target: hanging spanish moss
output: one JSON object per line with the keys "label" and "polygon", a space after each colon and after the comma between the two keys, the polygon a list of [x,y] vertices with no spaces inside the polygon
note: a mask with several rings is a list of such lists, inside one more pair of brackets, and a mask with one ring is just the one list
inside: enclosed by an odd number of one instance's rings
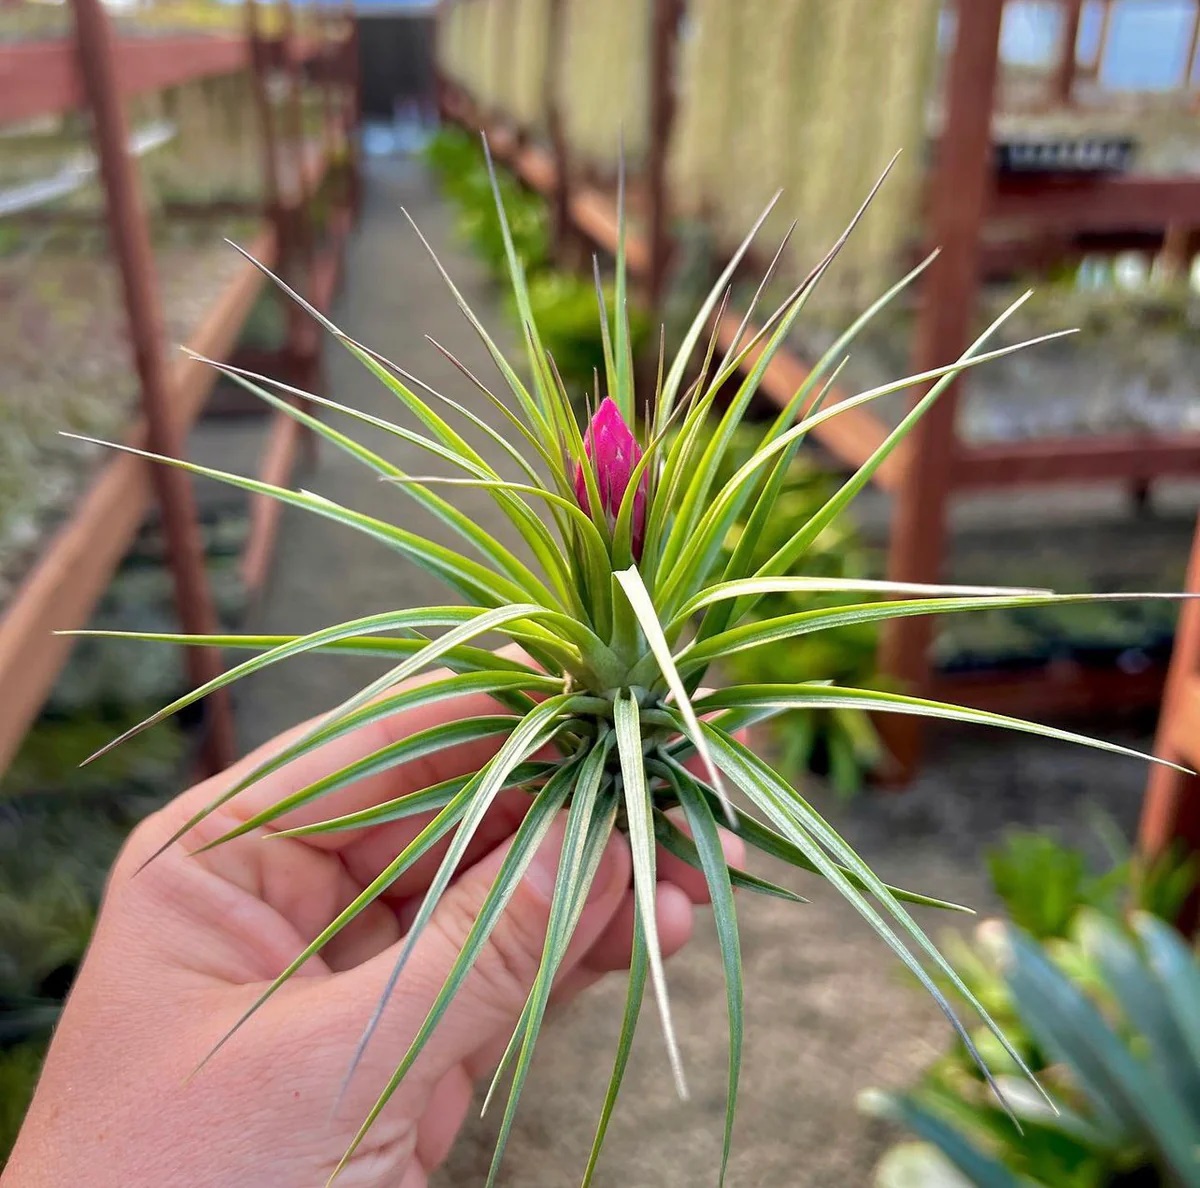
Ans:
{"label": "hanging spanish moss", "polygon": [[[882,6],[874,0],[689,0],[679,53],[678,104],[670,166],[672,202],[677,215],[705,221],[719,242],[731,247],[777,191],[784,195],[766,230],[777,242],[793,220],[798,228],[783,276],[792,280],[806,271],[838,235],[847,218],[898,149],[905,150],[889,181],[817,297],[835,309],[859,304],[891,277],[916,221],[938,6],[935,0],[914,0]],[[648,149],[653,0],[562,0],[564,27],[559,96],[568,142],[577,161],[603,176],[614,172],[623,138],[627,161],[635,172]],[[442,69],[488,111],[507,116],[528,133],[543,131],[551,0],[458,0],[445,13],[441,43]]]}
{"label": "hanging spanish moss", "polygon": [[519,127],[533,133],[544,132],[546,123],[546,76],[549,60],[551,25],[551,0],[516,0],[513,32],[511,83],[507,93],[507,112]]}
{"label": "hanging spanish moss", "polygon": [[614,171],[624,141],[625,158],[635,169],[645,157],[648,140],[649,85],[653,4],[650,0],[611,0],[601,7],[592,0],[564,0],[565,16],[564,56],[560,97],[567,139],[580,159],[597,170]]}

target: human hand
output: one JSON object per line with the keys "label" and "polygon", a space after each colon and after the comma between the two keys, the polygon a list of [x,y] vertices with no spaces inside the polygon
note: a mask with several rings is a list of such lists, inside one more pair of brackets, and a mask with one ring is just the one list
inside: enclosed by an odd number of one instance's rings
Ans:
{"label": "human hand", "polygon": [[[355,1047],[393,969],[400,941],[447,847],[426,855],[279,990],[194,1078],[189,1075],[282,970],[429,821],[428,815],[354,832],[267,839],[262,829],[198,855],[188,854],[287,794],[381,746],[446,720],[495,712],[486,697],[466,697],[394,716],[326,745],[241,793],[135,875],[139,867],[192,815],[300,732],[303,726],[180,796],[133,831],[111,875],[94,937],[58,1027],[28,1116],[1,1182],[7,1188],[197,1185],[302,1188],[325,1183],[433,1003],[486,894],[530,798],[518,790],[500,795],[415,949],[339,1106],[333,1110]],[[424,1188],[428,1173],[445,1158],[470,1106],[474,1083],[498,1061],[522,1009],[540,962],[562,832],[560,820],[542,847],[441,1025],[339,1179],[339,1185]],[[611,838],[555,988],[560,1003],[629,961],[633,927],[630,856],[622,836]],[[452,749],[368,779],[278,820],[281,829],[347,813],[479,768],[495,749],[485,742]],[[691,935],[693,904],[707,900],[701,873],[660,851],[657,917],[663,953],[675,953]],[[742,843],[725,836],[726,857],[740,865]]]}

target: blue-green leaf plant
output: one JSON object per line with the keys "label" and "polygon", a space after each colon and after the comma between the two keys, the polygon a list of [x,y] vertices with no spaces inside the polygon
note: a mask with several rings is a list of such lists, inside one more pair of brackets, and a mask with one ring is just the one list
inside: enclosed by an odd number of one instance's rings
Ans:
{"label": "blue-green leaf plant", "polygon": [[[253,656],[150,717],[141,730],[253,672],[302,654],[323,651],[365,653],[386,663],[388,670],[238,782],[167,844],[182,841],[195,823],[268,773],[351,730],[407,707],[473,690],[496,698],[496,715],[434,727],[300,789],[210,844],[219,846],[359,778],[468,738],[496,737],[495,755],[469,777],[290,832],[336,831],[437,810],[417,840],[289,965],[259,1000],[263,1002],[410,864],[448,835],[453,840],[403,946],[402,965],[500,788],[526,788],[532,815],[567,806],[571,815],[540,975],[508,1047],[515,1068],[488,1183],[495,1180],[555,976],[608,834],[620,829],[631,849],[636,916],[628,991],[613,1072],[582,1183],[591,1183],[649,981],[680,1095],[686,1093],[654,918],[655,857],[659,844],[693,863],[707,877],[721,947],[729,1018],[729,1065],[723,1153],[713,1179],[723,1181],[733,1135],[743,1037],[743,983],[733,887],[776,894],[782,889],[727,868],[716,836],[719,827],[833,886],[933,996],[964,1044],[976,1049],[934,976],[956,988],[1021,1068],[1021,1059],[910,913],[909,905],[968,910],[883,883],[803,796],[741,740],[745,728],[782,711],[846,708],[979,723],[1133,755],[1123,747],[1017,719],[906,695],[833,686],[822,681],[703,689],[706,672],[729,656],[849,623],[1086,599],[1039,590],[916,585],[804,576],[807,551],[960,373],[1020,348],[987,346],[1019,301],[955,360],[826,406],[829,384],[864,325],[917,281],[930,259],[913,269],[845,332],[762,433],[757,450],[728,479],[717,480],[722,460],[768,366],[836,256],[843,238],[757,330],[718,355],[708,327],[766,214],[743,242],[695,315],[672,361],[660,363],[653,391],[637,391],[629,327],[623,214],[611,303],[597,299],[606,351],[594,418],[582,432],[552,359],[543,348],[493,173],[513,292],[523,325],[524,367],[506,359],[431,251],[432,261],[497,368],[498,390],[473,377],[477,399],[499,407],[507,429],[500,433],[466,405],[437,394],[309,308],[328,332],[390,391],[412,429],[219,363],[221,372],[358,461],[459,534],[461,552],[409,529],[407,509],[389,523],[320,497],[170,458],[154,459],[343,523],[444,580],[455,602],[370,615],[304,635],[202,637],[138,633],[140,639],[248,650]],[[841,411],[927,389],[862,467],[771,558],[751,560],[753,534],[768,519],[792,458],[814,429]],[[524,846],[506,863],[442,993],[347,1152],[349,1158],[434,1031],[536,848]],[[519,555],[481,528],[448,498],[458,485],[484,490],[525,546]],[[361,425],[426,450],[438,475],[413,477],[349,435]],[[789,591],[830,595],[833,606],[763,620],[751,613],[762,596]],[[722,549],[738,516],[749,516],[744,548]],[[491,652],[480,645],[487,633],[500,633],[520,649]],[[490,450],[521,471],[514,482],[493,469]],[[405,682],[431,669],[439,670],[416,688]],[[664,814],[681,809],[687,833]]]}

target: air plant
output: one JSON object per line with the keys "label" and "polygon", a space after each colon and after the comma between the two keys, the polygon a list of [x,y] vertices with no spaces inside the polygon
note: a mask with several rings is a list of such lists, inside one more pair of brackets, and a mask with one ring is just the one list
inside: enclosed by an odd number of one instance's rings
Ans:
{"label": "air plant", "polygon": [[[739,739],[739,731],[780,711],[845,707],[993,725],[1130,754],[1126,748],[1004,716],[899,694],[832,686],[822,681],[703,689],[710,667],[733,655],[843,624],[1087,598],[991,587],[939,587],[803,575],[805,553],[961,371],[1019,348],[984,349],[1002,316],[956,361],[823,407],[842,358],[862,328],[920,275],[928,260],[893,287],[842,335],[763,434],[755,452],[723,482],[717,472],[766,368],[832,263],[846,235],[751,338],[745,331],[721,358],[705,332],[765,213],[703,302],[669,367],[661,352],[653,393],[636,392],[628,321],[623,212],[611,311],[597,288],[605,358],[602,401],[583,431],[533,319],[524,275],[501,204],[500,215],[531,383],[506,359],[430,250],[430,256],[503,377],[503,397],[465,370],[479,395],[505,417],[503,433],[462,403],[437,393],[307,308],[420,422],[414,430],[228,366],[223,372],[375,472],[463,538],[462,552],[313,494],[285,489],[168,457],[155,459],[344,523],[440,577],[461,602],[370,615],[301,636],[136,635],[144,639],[252,650],[255,655],[142,723],[150,725],[240,678],[297,655],[325,650],[365,653],[389,663],[387,671],[252,771],[179,831],[170,846],[214,809],[266,775],[341,735],[403,709],[475,691],[491,693],[504,713],[448,724],[392,745],[287,796],[210,844],[220,845],[361,778],[402,764],[417,748],[450,747],[466,736],[499,738],[494,756],[473,773],[358,812],[282,831],[292,836],[356,828],[435,810],[417,839],[289,964],[246,1017],[420,857],[445,838],[450,845],[407,935],[394,972],[397,978],[495,797],[514,785],[529,793],[528,812],[438,999],[355,1138],[349,1158],[436,1028],[557,813],[566,811],[565,835],[540,971],[501,1065],[513,1071],[488,1184],[494,1183],[546,1012],[548,996],[608,837],[620,830],[631,850],[636,921],[625,1009],[611,1078],[584,1178],[590,1184],[623,1076],[648,982],[652,986],[679,1094],[686,1093],[655,922],[656,851],[659,845],[701,869],[708,882],[723,960],[729,1017],[728,1089],[721,1177],[731,1149],[742,1050],[744,997],[734,887],[797,899],[794,893],[726,866],[718,838],[722,826],[763,852],[823,878],[846,899],[933,996],[971,1052],[974,1043],[929,969],[959,992],[1021,1068],[1020,1057],[908,911],[907,904],[967,910],[883,883],[805,799]],[[752,559],[753,545],[770,519],[790,462],[814,427],[848,409],[924,384],[929,389],[869,459],[768,560]],[[411,476],[305,409],[322,410],[422,447],[452,474]],[[508,549],[435,489],[482,488],[523,541],[525,557]],[[835,605],[760,620],[750,614],[765,594],[829,594]],[[520,480],[507,481],[463,434],[473,428],[521,472]],[[525,656],[487,651],[476,642],[490,631],[509,637]],[[737,548],[723,548],[739,515],[749,516]],[[448,670],[415,687],[404,682],[435,665]],[[717,395],[737,383],[724,408]]]}

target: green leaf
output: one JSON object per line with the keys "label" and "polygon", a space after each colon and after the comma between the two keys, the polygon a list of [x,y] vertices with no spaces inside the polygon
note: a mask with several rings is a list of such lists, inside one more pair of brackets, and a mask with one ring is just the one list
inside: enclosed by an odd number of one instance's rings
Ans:
{"label": "green leaf", "polygon": [[712,783],[725,804],[727,817],[731,815],[728,800],[720,774],[710,754],[686,688],[676,665],[650,596],[637,569],[632,568],[613,574],[623,589],[651,650],[652,655],[664,680],[667,684],[683,719],[686,734],[694,743]]}
{"label": "green leaf", "polygon": [[1135,593],[1084,594],[1049,594],[944,598],[917,598],[842,606],[804,611],[753,622],[729,629],[686,647],[677,658],[681,672],[690,672],[703,667],[715,660],[750,648],[781,641],[817,631],[914,616],[1000,610],[1056,604],[1083,604],[1145,600],[1152,598],[1175,601],[1192,595],[1154,595]]}
{"label": "green leaf", "polygon": [[1053,592],[1045,589],[988,586],[937,585],[825,576],[784,576],[775,575],[718,582],[706,587],[684,603],[670,627],[674,629],[700,610],[716,603],[745,597],[775,594],[858,593],[897,594],[934,597],[985,597],[1047,595]]}
{"label": "green leaf", "polygon": [[672,1025],[656,919],[656,864],[651,799],[646,783],[643,762],[642,741],[637,703],[632,696],[619,696],[614,703],[614,720],[622,774],[629,843],[633,860],[635,900],[646,938],[652,983],[655,990],[668,1055],[680,1099],[686,1099],[688,1094],[677,1043]]}
{"label": "green leaf", "polygon": [[[416,944],[452,878],[479,826],[500,790],[508,781],[512,770],[549,742],[561,725],[559,719],[570,714],[574,698],[568,694],[560,694],[537,705],[514,729],[496,755],[481,770],[460,795],[467,803],[459,826],[413,920],[379,1002],[358,1045],[347,1076],[347,1082],[355,1071]],[[335,1178],[346,1165],[399,1085],[400,1078],[392,1075],[360,1127],[331,1178]]]}
{"label": "green leaf", "polygon": [[[902,382],[902,388],[927,379],[937,379],[927,393],[917,402],[871,456],[810,520],[804,529],[761,566],[756,576],[787,572],[804,555],[827,525],[836,519],[904,440],[937,399],[951,386],[962,372],[983,362],[1063,336],[1055,334],[1028,341],[1010,349],[980,353],[984,344],[1020,307],[1029,297],[1027,293],[1007,309],[988,327],[950,368],[935,369]],[[764,449],[774,450],[792,434],[807,433],[819,423],[840,412],[846,411],[882,394],[880,388],[839,402],[779,437]],[[750,608],[738,602],[733,608],[729,618],[738,619]]]}
{"label": "green leaf", "polygon": [[[736,807],[734,823],[728,826],[733,833],[764,853],[811,873],[820,873],[818,868],[803,851],[777,832],[764,825],[743,810]],[[887,891],[897,899],[914,905],[970,915],[976,914],[973,909],[948,901],[887,885]],[[858,890],[868,890],[867,885],[843,865],[838,865],[839,870]],[[701,791],[711,807],[719,807],[719,801],[714,793],[700,784]]]}
{"label": "green leaf", "polygon": [[865,884],[876,901],[896,920],[907,939],[921,949],[983,1021],[1013,1061],[1035,1086],[1037,1082],[1027,1065],[976,996],[911,917],[870,868],[796,791],[744,746],[712,726],[704,724],[718,762],[745,794],[769,816],[777,828],[816,864],[820,872],[859,913],[931,995],[1002,1102],[1003,1098],[971,1037],[946,998],[904,942],[838,868],[833,859],[847,866]]}
{"label": "green leaf", "polygon": [[649,951],[641,914],[635,911],[634,925],[626,999],[618,1039],[614,1063],[582,1183],[581,1188],[590,1188],[597,1168],[599,1157],[627,1067],[642,1005],[649,966]]}
{"label": "green leaf", "polygon": [[198,849],[195,853],[203,853],[270,823],[285,814],[350,785],[355,784],[409,762],[418,760],[441,751],[509,733],[523,719],[510,715],[494,715],[452,720],[406,736],[374,751],[281,798]]}
{"label": "green leaf", "polygon": [[399,714],[450,699],[457,699],[476,695],[493,694],[498,703],[517,713],[527,712],[535,704],[528,692],[552,693],[561,689],[562,682],[552,677],[518,673],[485,671],[460,674],[424,682],[370,702],[360,709],[350,712],[336,711],[322,719],[329,723],[316,731],[309,731],[299,740],[287,746],[257,766],[239,782],[240,787],[247,787],[315,749],[348,734]]}
{"label": "green leaf", "polygon": [[1013,993],[1020,1016],[1041,1047],[1053,1060],[1066,1062],[1078,1087],[1086,1094],[1093,1108],[1150,1141],[1189,1188],[1200,1185],[1200,1134],[1178,1101],[1132,1054],[1088,998],[1034,943],[1014,930],[1008,930],[1003,971]]}
{"label": "green leaf", "polygon": [[802,685],[749,685],[727,690],[719,690],[698,700],[695,707],[703,714],[711,710],[754,705],[779,709],[822,708],[842,708],[907,714],[996,727],[1077,744],[1110,753],[1143,760],[1182,770],[1174,763],[1117,744],[1010,716],[899,694],[826,685],[811,687]]}
{"label": "green leaf", "polygon": [[532,429],[544,439],[553,440],[553,433],[537,404],[486,330],[444,268],[433,249],[406,210],[402,212],[425,248],[460,309],[479,337],[519,403]]}
{"label": "green leaf", "polygon": [[487,1188],[495,1183],[511,1131],[522,1091],[526,1082],[555,977],[568,947],[574,927],[594,877],[600,855],[608,840],[607,832],[588,846],[595,820],[595,809],[612,740],[607,737],[584,760],[569,808],[540,965],[522,1020],[523,1036],[487,1179]]}
{"label": "green leaf", "polygon": [[[349,713],[373,699],[376,695],[418,673],[461,643],[504,625],[528,611],[529,605],[480,612],[472,608],[436,608],[445,621],[459,623],[436,640],[425,642],[399,665],[346,701],[336,710],[318,721],[293,744],[294,748],[305,747],[339,715]],[[212,691],[277,661],[309,650],[314,644],[355,634],[368,621],[378,630],[388,629],[381,623],[391,622],[396,628],[436,613],[433,607],[415,611],[385,613],[312,633],[245,662],[179,699],[115,740],[97,754],[102,754],[139,731],[181,709]],[[186,821],[146,861],[152,861],[179,840],[197,824],[244,789],[255,777],[254,771],[233,785]]]}
{"label": "green leaf", "polygon": [[[446,804],[471,781],[472,776],[460,776],[338,817],[271,833],[270,837],[299,837],[357,829],[370,825],[380,825],[407,818]],[[543,783],[557,768],[553,762],[532,762],[518,765],[511,773],[504,789]]]}
{"label": "green leaf", "polygon": [[192,1075],[200,1071],[251,1017],[307,962],[317,955],[328,942],[380,897],[400,876],[450,832],[461,818],[472,793],[469,786],[452,799],[400,853],[282,971],[235,1022],[207,1054]]}
{"label": "green leaf", "polygon": [[555,817],[565,804],[573,788],[579,767],[578,762],[570,761],[562,766],[531,803],[515,832],[499,869],[443,985],[393,1075],[394,1083],[399,1085],[427,1044],[466,979],[516,891],[537,850],[542,844]]}
{"label": "green leaf", "polygon": [[937,382],[863,466],[856,471],[806,526],[759,569],[758,577],[787,571],[870,478],[933,402],[964,370],[1063,336],[1068,332],[1047,335],[980,355],[976,344],[956,362],[877,387],[817,412],[759,449],[708,503],[707,510],[679,556],[680,563],[664,571],[670,575],[660,594],[664,605],[671,605],[709,570],[738,510],[740,500],[765,464],[791,444],[837,414],[935,378]]}
{"label": "green leaf", "polygon": [[[372,417],[323,398],[260,375],[193,355],[197,360],[210,364],[234,382],[359,460],[382,477],[394,479],[405,477],[405,472],[307,412],[295,402],[273,394],[269,386],[289,393],[299,400],[313,403],[349,415],[419,446],[472,473],[496,478],[495,471],[417,434],[379,418]],[[571,588],[568,575],[542,525],[526,507],[522,516],[514,514],[514,503],[501,499],[497,503],[521,532],[532,520],[538,527],[530,534],[522,533],[548,575],[555,580],[557,594],[552,594],[542,581],[490,533],[457,508],[416,483],[409,483],[405,489],[413,498],[472,545],[487,560],[543,604],[562,606]]]}
{"label": "green leaf", "polygon": [[1154,971],[1170,1003],[1194,1065],[1200,1068],[1200,969],[1195,956],[1181,936],[1165,923],[1149,913],[1140,912],[1133,915],[1132,924],[1144,948],[1148,964]]}
{"label": "green leaf", "polygon": [[290,490],[178,459],[74,434],[62,435],[170,466],[297,507],[354,528],[386,544],[438,577],[463,596],[484,605],[500,605],[507,601],[524,601],[530,595],[514,583],[475,561],[420,536],[309,493]]}
{"label": "green leaf", "polygon": [[[683,831],[662,810],[654,809],[654,828],[656,839],[663,849],[701,872],[705,870],[701,855],[693,838]],[[786,888],[737,868],[727,866],[727,876],[734,887],[800,904],[810,901]],[[654,766],[648,763],[646,768],[658,774],[661,770],[674,787],[680,778],[679,772],[687,769],[676,769]],[[702,792],[697,788],[694,794],[702,797]]]}
{"label": "green leaf", "polygon": [[[55,632],[66,636],[122,639],[196,647],[213,647],[264,652],[304,639],[301,635],[243,635],[162,633],[87,629]],[[316,653],[331,652],[346,655],[393,659],[398,656],[412,656],[427,646],[429,641],[425,637],[399,638],[352,636],[308,649]],[[527,664],[492,651],[467,645],[457,645],[446,650],[439,659],[443,666],[455,672],[508,672],[541,675]]]}
{"label": "green leaf", "polygon": [[741,952],[731,874],[724,857],[716,821],[707,803],[690,781],[678,779],[673,783],[687,818],[709,890],[725,976],[729,1025],[729,1060],[727,1102],[721,1167],[719,1183],[724,1184],[731,1151],[742,1057],[744,1022],[744,993]]}
{"label": "green leaf", "polygon": [[780,195],[776,194],[733,254],[722,273],[712,287],[683,338],[680,348],[667,374],[655,411],[655,430],[661,429],[672,412],[695,348],[719,300],[731,281],[758,232],[779,200]]}
{"label": "green leaf", "polygon": [[[723,413],[697,464],[688,468],[686,486],[673,508],[675,520],[663,550],[662,564],[669,569],[677,563],[683,548],[695,549],[692,538],[700,509],[708,502],[712,483],[737,425],[742,419],[768,368],[785,341],[799,315],[856,226],[866,212],[895,163],[893,158],[833,247],[793,292],[759,334],[753,337],[745,352],[738,353],[737,348],[747,324],[744,320],[716,379],[697,406],[696,413],[706,415],[733,369],[733,355],[741,361],[760,337],[764,340],[759,355],[744,377],[736,393]],[[758,291],[765,285],[786,245],[786,237]],[[759,298],[757,292],[751,309]]]}
{"label": "green leaf", "polygon": [[1015,1175],[997,1161],[977,1149],[956,1130],[909,1096],[900,1096],[871,1092],[860,1097],[862,1108],[872,1115],[905,1127],[934,1145],[972,1184],[982,1188],[1038,1188],[1033,1181]]}
{"label": "green leaf", "polygon": [[[1190,1113],[1198,1142],[1196,1155],[1200,1160],[1200,1066],[1192,1060],[1187,1037],[1176,1016],[1166,989],[1146,964],[1134,942],[1112,921],[1093,911],[1085,911],[1078,922],[1078,935],[1084,951],[1097,965],[1106,985],[1113,993],[1125,1016],[1146,1048],[1151,1066],[1185,1111]],[[1193,984],[1197,980],[1193,969]]]}

